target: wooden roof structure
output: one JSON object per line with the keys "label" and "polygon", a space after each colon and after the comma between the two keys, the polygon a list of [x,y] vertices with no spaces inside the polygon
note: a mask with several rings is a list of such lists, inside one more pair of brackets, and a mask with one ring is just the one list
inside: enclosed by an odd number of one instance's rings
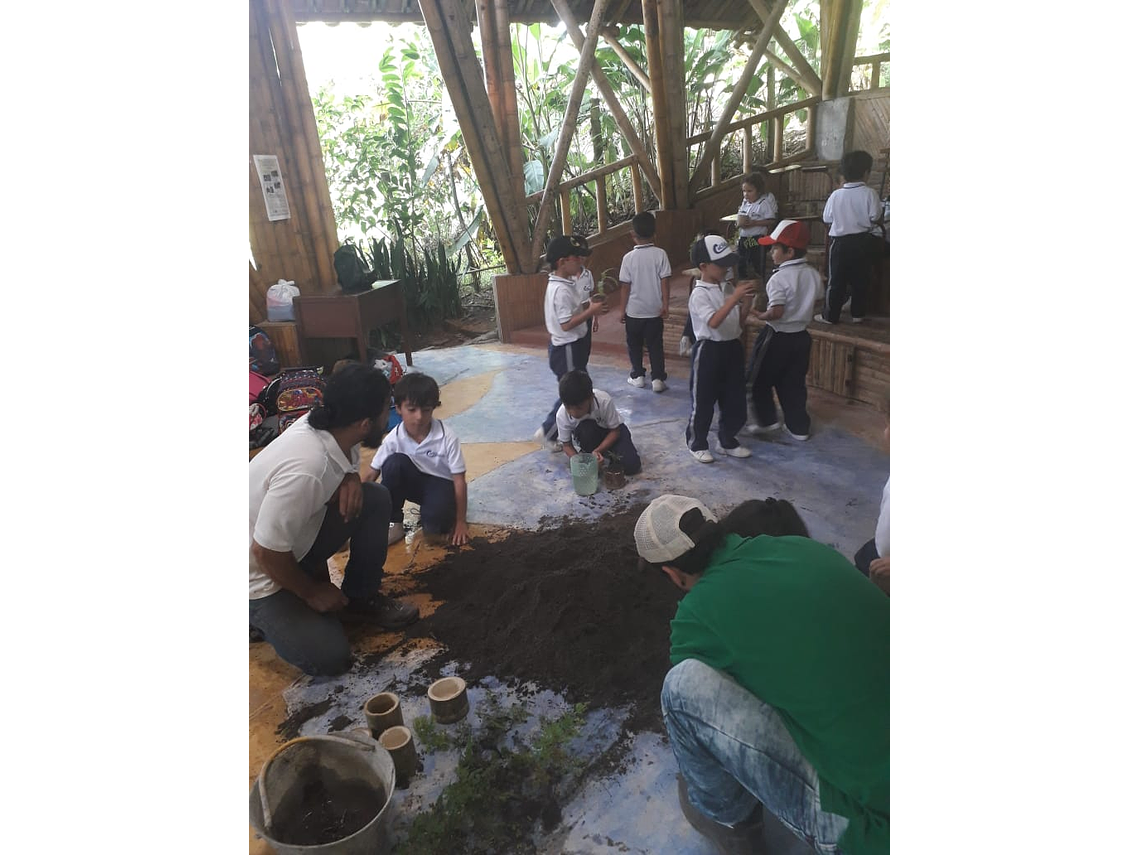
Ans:
{"label": "wooden roof structure", "polygon": [[[260,270],[251,270],[250,298],[251,318],[263,317],[265,289],[279,277],[294,279],[304,293],[334,292],[338,286],[331,258],[339,243],[297,33],[297,22],[422,22],[428,31],[506,266],[513,275],[535,273],[557,209],[561,207],[565,232],[570,188],[593,181],[601,231],[605,229],[605,178],[617,170],[631,170],[637,211],[647,209],[643,181],[662,211],[690,211],[725,185],[719,179],[721,152],[728,134],[744,134],[744,172],[750,171],[751,134],[766,134],[769,166],[784,162],[783,123],[792,112],[806,113],[809,149],[796,157],[809,156],[817,106],[848,93],[863,0],[820,0],[820,59],[818,72],[779,24],[789,0],[250,0],[250,205],[251,245]],[[525,195],[510,27],[511,23],[562,23],[580,54],[564,118],[542,192]],[[750,54],[737,84],[712,129],[688,138],[683,33],[687,25],[746,31]],[[632,154],[564,182],[563,174],[588,79],[604,101]],[[600,39],[611,46],[651,97],[654,149],[639,138],[594,57]],[[777,108],[770,98],[767,112],[745,117],[736,116],[747,86],[765,57],[806,94],[803,101]],[[269,221],[253,154],[279,154],[291,216],[285,220]],[[646,66],[641,68],[620,43],[616,23],[640,24],[644,35]],[[875,81],[887,54],[860,60],[873,65]],[[475,25],[482,51],[474,49]],[[700,152],[692,168],[689,152]]]}

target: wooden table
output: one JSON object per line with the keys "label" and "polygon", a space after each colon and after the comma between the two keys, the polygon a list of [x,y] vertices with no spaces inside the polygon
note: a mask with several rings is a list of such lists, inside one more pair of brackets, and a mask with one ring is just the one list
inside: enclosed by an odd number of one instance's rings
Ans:
{"label": "wooden table", "polygon": [[400,280],[382,280],[374,283],[370,290],[352,294],[312,295],[295,297],[293,302],[301,339],[326,338],[354,338],[357,342],[360,361],[366,363],[370,330],[394,320],[399,322],[403,346],[408,366],[412,365],[412,337],[408,324],[405,304]]}

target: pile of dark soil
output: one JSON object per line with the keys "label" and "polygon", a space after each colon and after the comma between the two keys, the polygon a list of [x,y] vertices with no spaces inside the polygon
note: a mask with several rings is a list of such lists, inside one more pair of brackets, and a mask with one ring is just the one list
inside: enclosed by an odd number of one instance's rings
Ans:
{"label": "pile of dark soil", "polygon": [[643,507],[637,507],[591,522],[561,520],[539,532],[516,532],[499,541],[473,540],[471,549],[453,553],[419,576],[424,589],[444,604],[412,630],[419,635],[430,635],[445,644],[453,658],[469,665],[463,676],[473,680],[486,676],[530,682],[564,693],[571,702],[582,702],[590,708],[631,704],[630,730],[662,729],[659,699],[663,679],[669,668],[669,625],[682,594],[663,575],[639,572],[632,530]]}
{"label": "pile of dark soil", "polygon": [[302,779],[286,794],[274,815],[273,836],[282,843],[298,846],[322,845],[340,840],[359,831],[377,815],[383,806],[385,795],[383,788],[372,787],[360,781],[327,780],[314,773]]}

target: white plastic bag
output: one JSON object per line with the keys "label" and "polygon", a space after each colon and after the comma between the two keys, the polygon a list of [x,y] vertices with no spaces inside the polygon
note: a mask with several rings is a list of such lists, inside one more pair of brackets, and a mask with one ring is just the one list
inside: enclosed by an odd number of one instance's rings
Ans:
{"label": "white plastic bag", "polygon": [[300,295],[300,289],[295,286],[294,282],[281,279],[267,290],[267,310],[268,322],[294,321],[293,298]]}

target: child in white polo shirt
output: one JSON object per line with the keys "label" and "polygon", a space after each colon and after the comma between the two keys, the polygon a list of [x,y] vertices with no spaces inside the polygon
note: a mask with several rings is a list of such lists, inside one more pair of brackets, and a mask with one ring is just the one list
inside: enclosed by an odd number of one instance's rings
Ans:
{"label": "child in white polo shirt", "polygon": [[450,535],[450,543],[457,546],[468,542],[466,466],[459,439],[442,421],[433,418],[433,410],[440,405],[438,383],[428,375],[413,372],[404,376],[393,388],[393,399],[402,422],[387,434],[373,459],[365,481],[375,481],[378,476],[391,495],[392,509],[388,537],[389,545],[403,538],[404,501],[410,500],[420,505],[420,522],[426,535]]}
{"label": "child in white polo shirt", "polygon": [[815,315],[814,320],[827,324],[838,324],[844,303],[850,293],[852,323],[861,323],[864,318],[875,243],[874,232],[883,212],[877,192],[865,183],[874,161],[867,151],[855,150],[844,155],[840,163],[840,170],[845,183],[828,197],[822,217],[829,226],[830,245],[828,261],[828,276],[823,313]]}
{"label": "child in white polo shirt", "polygon": [[601,390],[594,390],[590,376],[584,371],[576,370],[568,373],[560,380],[559,388],[562,404],[556,414],[558,438],[567,457],[575,455],[574,444],[583,453],[594,453],[601,468],[607,453],[611,452],[620,459],[625,475],[635,475],[641,471],[641,461],[628,428],[623,422],[609,394]]}
{"label": "child in white polo shirt", "polygon": [[806,251],[810,238],[810,228],[805,221],[783,220],[770,235],[759,239],[761,245],[770,246],[771,257],[776,267],[766,286],[768,300],[765,312],[753,310],[747,321],[766,322],[754,348],[759,363],[753,369],[752,400],[758,424],[748,430],[751,434],[777,431],[781,427],[773,397],[774,389],[784,414],[784,425],[794,439],[805,441],[809,438],[810,420],[806,408],[807,398],[806,379],[811,355],[811,337],[807,330],[821,283],[820,274],[807,262]]}
{"label": "child in white polo shirt", "polygon": [[738,262],[738,254],[732,251],[723,237],[709,235],[697,239],[691,250],[691,262],[701,270],[701,279],[695,283],[689,299],[689,314],[693,324],[696,342],[693,347],[690,386],[692,401],[691,417],[686,428],[687,445],[694,458],[702,463],[713,463],[707,436],[712,420],[714,407],[719,406],[718,452],[732,457],[747,458],[752,453],[738,443],[736,435],[746,423],[745,368],[743,347],[740,337],[745,302],[754,294],[754,282],[741,282],[726,297],[721,285],[732,266]]}
{"label": "child in white polo shirt", "polygon": [[627,383],[638,388],[645,388],[645,370],[643,362],[643,349],[648,351],[653,392],[664,392],[666,375],[663,342],[664,319],[668,317],[669,305],[669,278],[672,274],[667,252],[654,245],[655,219],[651,212],[643,212],[634,216],[631,222],[631,232],[636,246],[623,257],[619,273],[622,305],[621,323],[625,325],[627,346],[631,367]]}
{"label": "child in white polo shirt", "polygon": [[765,270],[765,248],[758,243],[758,238],[767,235],[770,229],[777,224],[777,204],[773,193],[765,191],[764,177],[762,173],[753,173],[745,176],[742,182],[742,202],[737,214],[738,235],[737,250],[739,257],[739,279],[754,278],[763,279]]}

